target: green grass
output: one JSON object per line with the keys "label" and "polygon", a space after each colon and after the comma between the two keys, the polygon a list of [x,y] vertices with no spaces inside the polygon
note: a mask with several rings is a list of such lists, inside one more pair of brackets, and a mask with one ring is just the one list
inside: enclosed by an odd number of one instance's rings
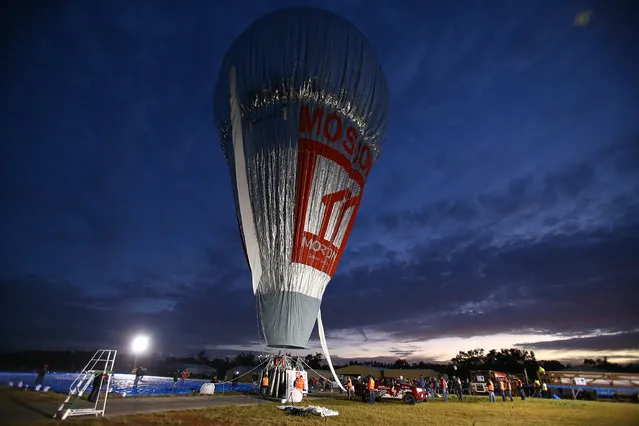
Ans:
{"label": "green grass", "polygon": [[[639,425],[639,404],[591,401],[553,400],[528,399],[524,401],[488,403],[487,398],[473,397],[461,402],[451,398],[450,402],[434,401],[410,406],[397,401],[386,401],[372,405],[358,401],[350,401],[339,398],[321,397],[309,397],[303,405],[313,404],[337,410],[340,416],[326,418],[292,416],[276,408],[277,403],[260,405],[223,407],[138,415],[99,420],[92,418],[76,418],[68,421],[82,425],[203,425],[259,425],[264,424],[287,425],[405,425],[496,425],[522,424],[545,425]],[[28,398],[30,403],[35,396],[25,392],[14,392],[9,399],[6,392],[0,392],[0,405]],[[32,425],[61,424],[44,419]],[[3,418],[5,422],[11,419]]]}

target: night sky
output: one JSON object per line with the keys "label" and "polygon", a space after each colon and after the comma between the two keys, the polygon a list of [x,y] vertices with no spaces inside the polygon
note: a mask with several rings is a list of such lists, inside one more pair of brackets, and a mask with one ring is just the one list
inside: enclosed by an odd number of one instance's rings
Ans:
{"label": "night sky", "polygon": [[[324,296],[322,309],[329,346],[337,359],[378,357],[444,361],[462,350],[518,346],[537,353],[538,358],[568,360],[607,355],[611,361],[639,360],[639,85],[637,2],[539,1],[348,1],[312,2],[334,11],[356,24],[374,44],[389,81],[392,109],[385,148],[370,176],[356,223],[340,265]],[[2,13],[2,87],[0,93],[0,207],[1,350],[128,348],[131,337],[141,331],[150,334],[153,352],[180,354],[205,350],[213,356],[260,349],[254,295],[237,227],[230,179],[213,119],[213,92],[222,58],[238,34],[261,15],[295,1],[210,2],[138,1],[15,2]],[[575,16],[584,9],[593,11],[587,26],[575,26]],[[320,350],[315,331],[303,354]]]}

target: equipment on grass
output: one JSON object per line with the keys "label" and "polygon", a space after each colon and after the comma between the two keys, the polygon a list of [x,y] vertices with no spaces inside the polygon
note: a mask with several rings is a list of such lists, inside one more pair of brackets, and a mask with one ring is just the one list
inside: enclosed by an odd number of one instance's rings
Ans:
{"label": "equipment on grass", "polygon": [[[53,417],[64,421],[68,417],[86,415],[104,416],[108,396],[113,373],[115,359],[117,354],[117,350],[102,349],[97,351],[69,387],[69,392],[66,398]],[[80,399],[91,385],[99,387],[90,393],[95,395],[95,400],[88,403]],[[106,387],[103,394],[102,387],[106,382]]]}

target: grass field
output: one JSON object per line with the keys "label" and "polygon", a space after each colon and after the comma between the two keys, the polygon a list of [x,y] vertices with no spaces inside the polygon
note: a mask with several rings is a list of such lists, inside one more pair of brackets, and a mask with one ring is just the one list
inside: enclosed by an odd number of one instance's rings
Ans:
{"label": "grass field", "polygon": [[[276,403],[264,405],[223,407],[138,415],[99,420],[92,418],[75,418],[64,422],[82,425],[190,425],[258,425],[262,424],[285,425],[392,425],[495,425],[517,424],[550,425],[639,425],[639,404],[629,403],[561,400],[533,400],[490,403],[484,398],[474,397],[462,402],[451,399],[448,403],[433,401],[412,406],[393,401],[386,401],[372,406],[362,402],[326,397],[309,397],[305,404],[319,405],[339,411],[339,416],[327,418],[292,416],[276,408]],[[0,392],[0,404],[16,404],[16,398],[23,403],[49,401],[56,396],[24,392],[16,393]],[[33,425],[52,425],[61,422],[43,419]],[[0,423],[10,425],[12,419],[2,418]]]}

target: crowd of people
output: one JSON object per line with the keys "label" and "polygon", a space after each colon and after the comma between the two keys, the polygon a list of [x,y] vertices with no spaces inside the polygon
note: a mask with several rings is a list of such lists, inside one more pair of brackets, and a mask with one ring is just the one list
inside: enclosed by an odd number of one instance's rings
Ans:
{"label": "crowd of people", "polygon": [[[514,396],[519,396],[524,401],[527,397],[542,398],[549,398],[553,397],[545,382],[537,380],[530,384],[523,383],[521,379],[515,376],[496,375],[492,372],[483,383],[489,402],[496,402],[499,397],[503,402],[514,401]],[[421,388],[427,395],[425,399],[429,400],[441,398],[444,402],[448,402],[449,394],[456,395],[460,402],[467,395],[480,393],[476,387],[477,383],[471,384],[470,378],[463,380],[458,376],[424,377],[420,374],[419,378],[411,379],[399,378],[399,382]],[[369,375],[365,377],[343,377],[341,381],[349,400],[355,396],[355,382],[359,382],[370,395],[370,402],[374,403],[376,389],[375,382],[380,379]],[[308,377],[308,388],[317,391],[329,391],[333,389],[334,383],[323,377]],[[88,398],[91,402],[97,398],[100,389],[108,380],[107,372],[96,372],[91,391]],[[188,369],[174,370],[173,379],[173,391],[179,389],[190,375]],[[268,376],[264,376],[258,385],[258,373],[254,373],[252,379],[254,386],[260,388],[260,393],[265,397],[269,386]],[[44,365],[38,372],[35,384],[40,386],[48,370],[49,365]],[[134,388],[144,376],[146,372],[145,368],[139,367],[134,371],[135,375]],[[235,385],[239,377],[239,371],[236,371],[232,378]],[[303,389],[303,384],[296,380],[295,387]],[[216,377],[212,376],[211,382],[215,382]],[[301,379],[300,375],[295,379]]]}
{"label": "crowd of people", "polygon": [[507,400],[514,401],[513,394],[518,395],[524,401],[527,397],[540,398],[551,398],[552,395],[544,381],[536,380],[531,384],[527,384],[518,378],[503,377],[499,378],[492,377],[488,379],[487,388],[490,402],[496,402],[496,396],[499,396],[505,403]]}
{"label": "crowd of people", "polygon": [[175,369],[173,376],[173,380],[174,384],[173,385],[172,390],[174,390],[178,389],[183,386],[186,379],[190,374],[188,370],[189,369],[178,370],[180,369],[176,370]]}
{"label": "crowd of people", "polygon": [[[527,397],[542,398],[548,398],[552,397],[545,382],[536,379],[533,384],[527,384],[517,377],[503,376],[497,377],[493,375],[487,378],[483,392],[474,389],[469,378],[464,380],[454,375],[450,379],[445,375],[441,377],[424,377],[420,375],[418,379],[404,379],[400,377],[398,383],[406,384],[424,389],[427,395],[427,400],[437,399],[441,398],[443,402],[448,402],[450,394],[454,395],[461,401],[465,395],[478,394],[487,394],[489,402],[496,402],[498,396],[503,402],[514,401],[514,396],[518,396],[524,401]],[[377,380],[384,380],[370,376],[354,378],[349,377],[343,380],[348,399],[355,398],[355,382],[359,381],[370,394],[370,402],[374,403]]]}

